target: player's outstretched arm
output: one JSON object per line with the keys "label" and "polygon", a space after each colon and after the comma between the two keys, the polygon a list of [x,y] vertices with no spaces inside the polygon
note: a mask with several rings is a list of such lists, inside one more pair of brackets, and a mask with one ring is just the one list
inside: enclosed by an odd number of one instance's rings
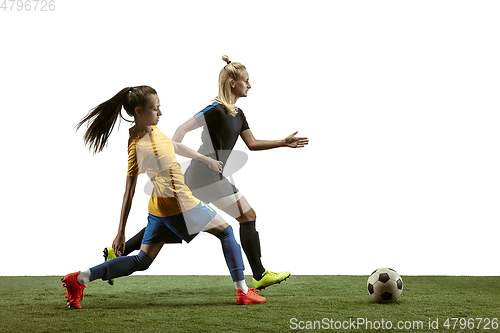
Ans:
{"label": "player's outstretched arm", "polygon": [[192,116],[191,118],[177,128],[172,138],[172,141],[181,143],[186,133],[195,129],[199,128],[200,126],[196,119]]}
{"label": "player's outstretched arm", "polygon": [[241,137],[249,149],[253,151],[256,150],[264,150],[282,147],[300,148],[303,147],[309,143],[308,137],[296,137],[297,131],[282,140],[259,140],[254,137],[250,129],[248,129],[240,133]]}
{"label": "player's outstretched arm", "polygon": [[126,182],[126,186],[122,204],[119,226],[117,235],[114,240],[112,245],[113,251],[116,255],[121,256],[121,253],[125,251],[125,230],[127,221],[132,204],[133,199],[137,182],[137,176],[127,176]]}

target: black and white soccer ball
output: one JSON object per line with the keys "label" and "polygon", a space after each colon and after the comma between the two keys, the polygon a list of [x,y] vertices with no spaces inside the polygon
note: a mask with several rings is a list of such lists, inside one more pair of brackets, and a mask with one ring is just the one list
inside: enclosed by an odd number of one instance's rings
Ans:
{"label": "black and white soccer ball", "polygon": [[379,268],[372,273],[368,279],[367,284],[368,291],[371,297],[375,302],[382,303],[386,303],[393,302],[399,298],[402,292],[403,288],[403,282],[399,274],[394,270],[390,268]]}

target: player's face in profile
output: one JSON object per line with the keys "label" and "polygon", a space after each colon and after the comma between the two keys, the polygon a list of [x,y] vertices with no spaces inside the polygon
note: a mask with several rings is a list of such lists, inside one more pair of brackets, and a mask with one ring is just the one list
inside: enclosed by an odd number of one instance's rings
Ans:
{"label": "player's face in profile", "polygon": [[158,96],[153,94],[148,96],[146,105],[142,108],[141,117],[146,124],[149,125],[157,125],[159,118],[162,114],[160,108],[160,102]]}
{"label": "player's face in profile", "polygon": [[243,70],[240,74],[239,78],[238,79],[235,83],[234,88],[232,88],[232,90],[233,94],[237,97],[247,97],[247,93],[251,86],[249,82],[249,76],[247,71]]}

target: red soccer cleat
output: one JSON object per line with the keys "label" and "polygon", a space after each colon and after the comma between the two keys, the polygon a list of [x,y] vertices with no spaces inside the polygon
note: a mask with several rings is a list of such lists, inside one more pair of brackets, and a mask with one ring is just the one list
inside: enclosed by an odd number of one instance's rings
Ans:
{"label": "red soccer cleat", "polygon": [[249,289],[247,294],[243,293],[242,289],[238,289],[237,292],[237,304],[240,305],[254,304],[265,303],[266,299],[258,294],[260,293],[260,292],[254,289]]}
{"label": "red soccer cleat", "polygon": [[83,289],[87,287],[79,283],[77,279],[78,275],[79,275],[80,271],[74,273],[68,274],[61,279],[63,283],[63,287],[65,287],[67,292],[66,299],[67,297],[67,304],[70,308],[81,309],[80,302],[83,298]]}

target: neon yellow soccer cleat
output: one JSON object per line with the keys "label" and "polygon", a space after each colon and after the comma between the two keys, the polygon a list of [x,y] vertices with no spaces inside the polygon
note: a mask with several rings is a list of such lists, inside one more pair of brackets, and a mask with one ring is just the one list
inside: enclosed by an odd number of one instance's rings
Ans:
{"label": "neon yellow soccer cleat", "polygon": [[255,287],[257,290],[261,290],[265,288],[274,284],[280,283],[285,280],[291,275],[289,271],[281,272],[277,273],[266,270],[262,275],[262,278],[258,281],[255,279],[253,279],[253,283]]}
{"label": "neon yellow soccer cleat", "polygon": [[[110,260],[114,258],[116,258],[116,256],[113,251],[112,247],[106,247],[103,252],[104,260],[106,261]],[[114,285],[114,279],[107,280],[110,285]]]}

